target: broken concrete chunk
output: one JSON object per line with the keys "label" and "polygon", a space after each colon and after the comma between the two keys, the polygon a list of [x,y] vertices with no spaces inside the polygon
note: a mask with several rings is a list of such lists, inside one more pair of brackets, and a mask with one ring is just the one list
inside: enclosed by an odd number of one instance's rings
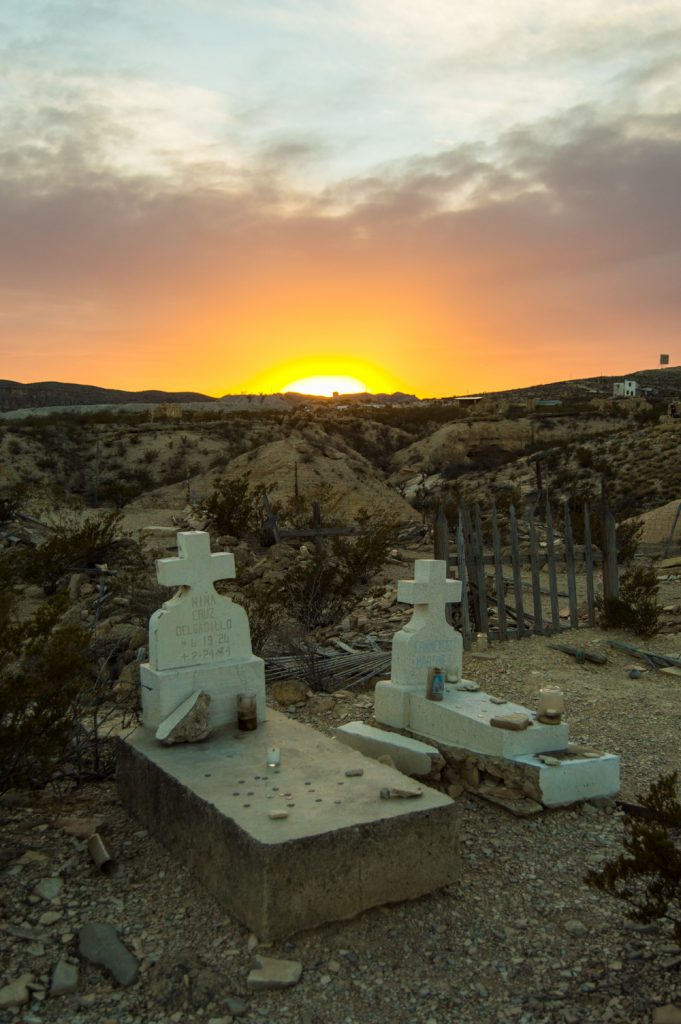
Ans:
{"label": "broken concrete chunk", "polygon": [[296,984],[300,979],[302,972],[302,964],[296,961],[284,960],[261,956],[255,956],[256,967],[250,971],[246,983],[248,988],[253,991],[261,991],[288,988]]}
{"label": "broken concrete chunk", "polygon": [[506,714],[490,718],[490,725],[497,728],[514,731],[520,731],[525,729],[531,725],[531,721],[528,716],[518,712]]}
{"label": "broken concrete chunk", "polygon": [[56,965],[53,972],[50,991],[50,997],[55,997],[75,992],[77,990],[79,970],[77,966],[61,959]]}
{"label": "broken concrete chunk", "polygon": [[137,961],[119,939],[115,927],[105,923],[88,923],[81,928],[79,934],[79,954],[92,963],[105,967],[122,987],[129,987],[137,980],[139,969]]}
{"label": "broken concrete chunk", "polygon": [[185,742],[198,742],[207,738],[211,732],[209,721],[211,700],[210,695],[201,691],[196,691],[163,721],[157,728],[156,737],[163,745],[169,745]]}

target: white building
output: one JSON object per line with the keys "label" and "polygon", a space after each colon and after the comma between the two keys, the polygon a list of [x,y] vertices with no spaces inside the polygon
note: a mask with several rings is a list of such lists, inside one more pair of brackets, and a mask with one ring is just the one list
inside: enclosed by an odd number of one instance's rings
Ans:
{"label": "white building", "polygon": [[623,381],[613,383],[613,397],[637,397],[638,385],[635,380],[627,379]]}

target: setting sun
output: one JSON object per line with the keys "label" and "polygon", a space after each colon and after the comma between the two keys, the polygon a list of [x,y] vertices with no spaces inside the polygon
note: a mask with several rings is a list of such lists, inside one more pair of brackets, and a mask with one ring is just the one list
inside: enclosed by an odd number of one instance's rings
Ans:
{"label": "setting sun", "polygon": [[317,375],[297,379],[285,386],[282,391],[330,397],[335,393],[342,394],[350,394],[361,393],[367,390],[366,385],[356,377],[341,375]]}

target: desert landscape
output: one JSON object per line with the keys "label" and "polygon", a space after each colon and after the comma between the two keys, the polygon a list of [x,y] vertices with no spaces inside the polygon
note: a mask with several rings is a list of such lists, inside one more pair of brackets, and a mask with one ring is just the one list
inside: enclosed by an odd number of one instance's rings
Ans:
{"label": "desert landscape", "polygon": [[[681,1018],[680,952],[672,916],[641,923],[628,917],[626,904],[586,885],[584,875],[620,853],[627,824],[651,783],[679,768],[680,672],[645,659],[646,652],[681,658],[681,590],[677,517],[681,488],[677,459],[679,422],[667,413],[676,388],[674,370],[660,374],[665,389],[644,399],[611,399],[611,381],[552,385],[549,407],[536,392],[489,395],[469,407],[455,400],[421,401],[405,396],[323,400],[295,396],[228,404],[170,395],[144,409],[82,406],[71,390],[68,405],[6,409],[0,420],[0,483],[3,591],[2,716],[2,1006],[6,1019],[27,1022],[279,1022],[507,1022],[673,1022]],[[501,520],[544,503],[599,506],[604,486],[622,537],[636,535],[629,564],[653,571],[656,621],[642,633],[618,625],[588,624],[583,568],[577,570],[578,630],[571,629],[566,599],[561,597],[562,640],[595,658],[571,658],[545,630],[500,642],[495,636],[493,582],[488,572],[489,636],[478,634],[464,652],[464,675],[499,700],[533,708],[543,686],[561,688],[572,742],[620,757],[621,792],[551,810],[516,796],[479,760],[474,783],[442,770],[425,783],[449,795],[456,805],[461,879],[416,900],[383,906],[276,941],[264,941],[222,909],[187,869],[123,809],[114,784],[117,738],[131,732],[139,718],[139,666],[146,656],[148,617],[169,595],[155,580],[154,560],[174,555],[178,530],[209,530],[213,550],[234,552],[237,579],[217,586],[248,611],[254,652],[265,660],[269,707],[330,737],[347,721],[374,724],[374,685],[389,674],[392,636],[408,621],[411,609],[397,600],[397,582],[412,577],[415,560],[433,558],[435,516],[446,510],[454,552],[458,507],[478,504],[485,524],[493,502]],[[135,985],[122,982],[79,944],[82,923],[92,919],[113,925],[135,966]],[[297,964],[298,980],[260,991],[250,980],[249,965],[260,955]],[[100,872],[86,847],[92,833],[99,834],[118,870]],[[567,577],[558,575],[558,593],[567,595]]]}

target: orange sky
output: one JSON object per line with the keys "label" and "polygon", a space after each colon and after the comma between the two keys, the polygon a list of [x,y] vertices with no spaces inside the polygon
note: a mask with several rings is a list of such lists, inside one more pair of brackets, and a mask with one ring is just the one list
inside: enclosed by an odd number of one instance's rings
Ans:
{"label": "orange sky", "polygon": [[[518,3],[538,24],[512,18],[497,0],[481,0],[453,32],[449,16],[435,5],[334,3],[307,8],[305,1],[237,10],[170,0],[163,19],[130,0],[101,18],[70,18],[61,8],[8,1],[16,16],[8,22],[8,91],[0,120],[0,377],[22,381],[61,380],[128,389],[196,390],[212,395],[279,390],[301,376],[348,374],[375,391],[403,390],[426,398],[656,367],[661,351],[680,364],[681,250],[679,67],[672,44],[681,19],[667,0],[654,0],[644,9],[615,0],[607,8],[587,0],[577,9]],[[243,41],[226,63],[222,47],[238,36]]]}

